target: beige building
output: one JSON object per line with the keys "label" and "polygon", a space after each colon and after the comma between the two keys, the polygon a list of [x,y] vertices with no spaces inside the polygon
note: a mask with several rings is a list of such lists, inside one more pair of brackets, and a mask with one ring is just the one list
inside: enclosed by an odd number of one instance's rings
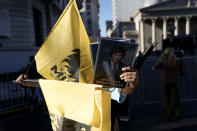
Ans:
{"label": "beige building", "polygon": [[113,32],[116,36],[121,37],[126,37],[124,33],[123,35],[123,32],[129,30],[133,30],[134,28],[133,24],[130,21],[131,16],[139,9],[141,8],[150,6],[166,0],[112,0],[112,12]]}
{"label": "beige building", "polygon": [[135,31],[131,31],[126,33],[130,35],[131,37],[132,35],[136,37],[137,41],[140,45],[140,50],[143,51],[149,45],[147,44],[151,44],[155,41],[159,42],[157,49],[162,49],[162,43],[163,39],[165,39],[169,36],[173,36],[188,35],[192,33],[196,33],[197,31],[197,1],[195,0],[168,0],[164,2],[163,2],[144,8],[139,9],[133,16],[133,21],[135,24]]}
{"label": "beige building", "polygon": [[98,37],[99,35],[100,37],[100,33],[99,22],[98,24],[99,20],[99,15],[98,17],[99,9],[99,5],[98,0],[83,0],[83,6],[81,10],[80,11],[85,27],[89,37],[94,38]]}
{"label": "beige building", "polygon": [[117,27],[118,29],[119,23],[124,22],[128,22],[130,19],[131,15],[135,13],[138,9],[143,7],[144,0],[111,0],[112,2],[112,15],[113,29],[114,31]]}

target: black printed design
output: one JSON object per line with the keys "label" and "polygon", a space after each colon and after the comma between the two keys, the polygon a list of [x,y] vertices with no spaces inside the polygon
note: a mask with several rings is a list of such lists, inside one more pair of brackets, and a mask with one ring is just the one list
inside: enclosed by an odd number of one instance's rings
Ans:
{"label": "black printed design", "polygon": [[73,51],[72,49],[72,54],[68,56],[66,56],[66,58],[62,61],[61,62],[59,65],[59,66],[57,65],[53,65],[55,66],[51,67],[51,71],[50,74],[54,79],[58,80],[73,81],[78,82],[79,80],[80,63],[80,50],[78,49],[74,49]]}

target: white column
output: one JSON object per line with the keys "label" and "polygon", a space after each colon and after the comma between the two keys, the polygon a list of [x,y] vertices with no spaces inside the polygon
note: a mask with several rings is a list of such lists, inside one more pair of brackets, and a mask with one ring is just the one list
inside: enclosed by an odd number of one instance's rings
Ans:
{"label": "white column", "polygon": [[167,37],[167,18],[163,18],[163,39],[166,39]]}
{"label": "white column", "polygon": [[144,37],[144,20],[141,20],[140,23],[140,49],[142,53],[144,50],[145,45],[143,44],[145,44]]}
{"label": "white column", "polygon": [[155,25],[156,19],[152,19],[152,42],[153,44],[156,40],[156,26]]}
{"label": "white column", "polygon": [[186,35],[189,35],[190,33],[190,18],[192,17],[188,16],[186,18]]}
{"label": "white column", "polygon": [[179,30],[178,21],[178,17],[175,17],[174,20],[175,21],[174,24],[175,27],[174,34],[176,36],[180,35],[179,34]]}

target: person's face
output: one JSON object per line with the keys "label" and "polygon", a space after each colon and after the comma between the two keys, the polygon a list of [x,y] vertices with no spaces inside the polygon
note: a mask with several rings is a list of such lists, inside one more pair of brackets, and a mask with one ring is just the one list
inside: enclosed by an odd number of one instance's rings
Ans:
{"label": "person's face", "polygon": [[114,63],[118,63],[122,60],[123,56],[123,54],[118,52],[117,53],[113,53],[112,56],[112,62]]}

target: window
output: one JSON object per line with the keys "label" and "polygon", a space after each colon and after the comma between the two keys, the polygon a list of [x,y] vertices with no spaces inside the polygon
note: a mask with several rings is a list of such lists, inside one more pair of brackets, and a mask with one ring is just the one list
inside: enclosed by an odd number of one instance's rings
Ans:
{"label": "window", "polygon": [[36,41],[35,45],[37,46],[41,46],[43,42],[43,32],[42,28],[43,30],[42,17],[42,12],[39,10],[35,8],[33,8],[33,13],[34,25],[35,39],[35,43]]}
{"label": "window", "polygon": [[89,5],[86,6],[87,10],[91,10],[91,6]]}
{"label": "window", "polygon": [[92,36],[92,33],[88,33],[88,36]]}
{"label": "window", "polygon": [[92,20],[90,19],[88,19],[87,24],[90,25],[92,24]]}
{"label": "window", "polygon": [[7,37],[11,37],[12,36],[11,29],[11,25],[10,21],[9,10],[4,8],[0,8],[0,37],[4,37],[2,38]]}
{"label": "window", "polygon": [[88,16],[91,16],[91,12],[87,12]]}

